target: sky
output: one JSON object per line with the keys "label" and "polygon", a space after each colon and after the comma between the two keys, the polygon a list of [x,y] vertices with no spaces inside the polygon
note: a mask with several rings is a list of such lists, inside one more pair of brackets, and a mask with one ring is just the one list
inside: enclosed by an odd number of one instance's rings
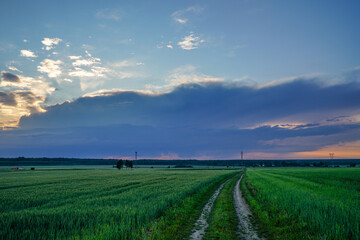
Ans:
{"label": "sky", "polygon": [[0,157],[19,157],[132,158],[136,150],[140,158],[177,159],[238,159],[243,151],[246,159],[328,159],[331,152],[335,158],[360,158],[360,8],[360,2],[355,0],[285,1],[246,0],[212,1],[207,0],[179,1],[33,1],[1,0],[0,33]]}

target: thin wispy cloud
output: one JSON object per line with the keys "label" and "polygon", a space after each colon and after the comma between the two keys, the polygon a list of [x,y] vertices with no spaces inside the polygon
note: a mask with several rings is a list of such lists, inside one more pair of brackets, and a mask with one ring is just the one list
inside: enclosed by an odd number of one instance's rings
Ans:
{"label": "thin wispy cloud", "polygon": [[204,40],[200,39],[201,38],[197,36],[196,37],[194,33],[190,33],[189,35],[184,37],[183,40],[178,42],[178,44],[182,49],[187,50],[193,50],[198,48],[200,44],[204,42]]}
{"label": "thin wispy cloud", "polygon": [[198,6],[192,6],[183,10],[179,10],[174,12],[171,16],[174,21],[180,24],[186,24],[189,20],[187,16],[190,13],[197,14],[202,12],[203,10],[203,8]]}
{"label": "thin wispy cloud", "polygon": [[22,71],[17,68],[13,66],[8,66],[8,69],[14,71],[16,71],[22,73]]}
{"label": "thin wispy cloud", "polygon": [[20,50],[20,56],[31,58],[36,58],[38,57],[35,53],[30,50]]}
{"label": "thin wispy cloud", "polygon": [[108,9],[103,9],[98,11],[95,15],[97,18],[102,19],[106,19],[116,21],[120,21],[122,18],[122,14],[121,10],[117,9],[112,9],[106,8]]}
{"label": "thin wispy cloud", "polygon": [[223,82],[224,80],[223,78],[210,76],[202,73],[197,72],[196,67],[191,65],[186,65],[175,69],[171,71],[171,73],[166,78],[166,82],[169,84],[164,86],[165,88],[172,87],[176,87],[185,84],[197,83],[196,84],[206,83]]}
{"label": "thin wispy cloud", "polygon": [[144,63],[142,62],[131,61],[127,60],[122,60],[124,61],[117,62],[110,64],[114,67],[119,68],[130,67],[134,67],[144,65]]}

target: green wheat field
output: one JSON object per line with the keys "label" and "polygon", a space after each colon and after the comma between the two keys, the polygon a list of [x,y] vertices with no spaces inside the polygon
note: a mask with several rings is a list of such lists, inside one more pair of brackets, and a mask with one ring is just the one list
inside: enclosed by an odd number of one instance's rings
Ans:
{"label": "green wheat field", "polygon": [[[80,168],[76,169],[45,168],[37,171],[26,171],[0,170],[0,239],[187,239],[191,233],[193,225],[207,201],[220,184],[230,179],[221,192],[214,205],[204,239],[238,239],[236,232],[238,220],[233,207],[233,191],[236,181],[245,170],[239,169],[188,169],[184,170],[170,169],[142,169],[128,170]],[[249,168],[246,172],[240,187],[253,213],[253,221],[257,227],[259,234],[267,239],[360,239],[360,169],[339,168],[335,169],[321,168]]]}

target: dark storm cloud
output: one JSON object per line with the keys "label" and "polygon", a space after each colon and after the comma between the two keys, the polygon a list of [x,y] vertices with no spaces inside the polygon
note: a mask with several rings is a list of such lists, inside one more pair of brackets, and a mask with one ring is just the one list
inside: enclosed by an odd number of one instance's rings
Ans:
{"label": "dark storm cloud", "polygon": [[16,83],[20,82],[20,78],[18,76],[8,72],[2,71],[1,73],[1,77],[2,81],[4,81]]}
{"label": "dark storm cloud", "polygon": [[0,91],[0,107],[1,105],[1,104],[11,106],[16,106],[17,104],[15,97],[15,94],[11,93],[3,92]]}
{"label": "dark storm cloud", "polygon": [[[135,151],[139,151],[144,156],[157,156],[164,154],[176,153],[183,157],[208,156],[223,158],[234,156],[243,150],[247,152],[269,152],[284,153],[316,150],[325,146],[342,142],[355,141],[360,139],[360,124],[345,123],[341,120],[359,112],[360,106],[360,82],[350,82],[329,86],[318,84],[316,80],[300,80],[263,88],[256,88],[232,86],[227,84],[183,85],[168,93],[160,95],[148,95],[130,91],[114,93],[107,96],[87,97],[80,98],[75,101],[48,107],[46,113],[38,113],[21,119],[21,129],[4,132],[0,137],[0,151],[9,156],[36,156],[97,157],[131,155]],[[293,126],[276,125],[271,127],[265,124],[270,121],[275,122],[282,119],[305,123],[303,125]],[[35,97],[28,95],[29,101]],[[324,125],[320,122],[327,123],[334,125]]]}
{"label": "dark storm cloud", "polygon": [[116,124],[123,124],[161,126],[193,126],[199,128],[225,128],[234,127],[243,128],[281,119],[292,121],[309,123],[336,117],[350,111],[360,110],[360,83],[355,82],[324,87],[314,81],[304,80],[298,80],[289,83],[258,89],[246,87],[226,86],[222,84],[197,85],[193,84],[180,86],[170,93],[155,96],[142,94],[134,92],[120,92],[107,96],[89,97],[81,98],[73,102],[49,107],[47,113],[33,115],[29,117],[24,117],[21,121],[21,126],[25,128],[32,127],[46,127],[85,126]]}
{"label": "dark storm cloud", "polygon": [[[0,139],[0,149],[4,156],[24,156],[75,157],[98,157],[132,155],[134,151],[138,151],[143,156],[159,156],[163,154],[176,153],[183,157],[190,157],[207,155],[216,158],[231,157],[243,150],[247,152],[270,152],[285,153],[295,151],[311,151],[336,142],[358,140],[360,133],[360,125],[350,125],[328,126],[294,130],[275,127],[261,127],[254,129],[202,129],[190,127],[160,127],[125,125],[118,125],[45,129],[21,130],[5,131]],[[276,144],[276,141],[283,141],[287,144]],[[294,139],[297,141],[287,143],[288,139]]]}

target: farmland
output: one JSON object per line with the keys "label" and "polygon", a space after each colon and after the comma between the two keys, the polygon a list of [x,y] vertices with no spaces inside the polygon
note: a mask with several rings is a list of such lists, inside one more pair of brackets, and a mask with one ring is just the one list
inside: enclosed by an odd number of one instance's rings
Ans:
{"label": "farmland", "polygon": [[360,169],[313,169],[281,169],[251,170],[247,171],[245,181],[243,181],[241,188],[246,193],[246,197],[263,232],[267,234],[269,239],[360,239]]}
{"label": "farmland", "polygon": [[[360,239],[360,168],[249,168],[240,184],[240,188],[253,213],[253,217],[243,217],[233,208],[241,197],[234,193],[243,172],[235,169],[219,168],[170,169],[166,167],[152,168],[139,168],[132,170],[117,170],[105,166],[79,167],[40,167],[33,171],[0,170],[0,239],[170,239],[177,240],[192,238],[197,220],[213,197],[215,192],[220,191],[206,215],[207,226],[201,239],[252,239],[256,234],[267,239]],[[243,225],[242,220],[249,226]]]}
{"label": "farmland", "polygon": [[[158,231],[162,231],[163,236],[174,235],[178,232],[185,236],[191,232],[192,222],[178,224],[176,214],[183,212],[182,218],[196,217],[209,196],[215,188],[238,171],[206,170],[136,170],[132,171],[120,170],[58,170],[27,171],[1,171],[0,212],[0,239],[140,239],[149,238]],[[165,219],[168,224],[164,225]]]}

